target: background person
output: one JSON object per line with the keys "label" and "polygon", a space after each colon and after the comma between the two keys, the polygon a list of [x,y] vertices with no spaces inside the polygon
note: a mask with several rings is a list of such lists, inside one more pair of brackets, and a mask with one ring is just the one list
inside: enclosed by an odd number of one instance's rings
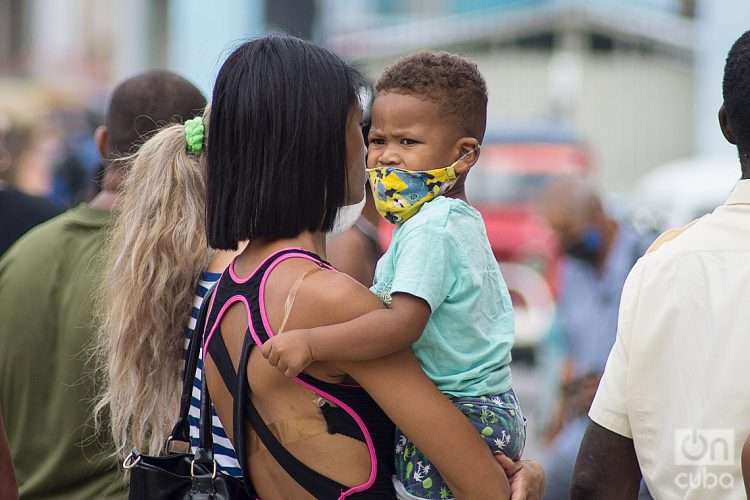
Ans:
{"label": "background person", "polygon": [[[134,448],[153,455],[161,453],[177,417],[187,350],[204,297],[238,251],[216,251],[208,249],[205,226],[205,162],[201,153],[204,147],[203,137],[188,148],[185,137],[208,125],[208,109],[202,119],[172,125],[161,130],[128,159],[130,165],[119,197],[118,210],[107,249],[98,307],[102,318],[97,349],[106,384],[96,408],[98,414],[108,414],[117,453],[124,458]],[[239,477],[242,472],[232,445],[223,427],[213,424],[214,458],[225,473]],[[188,416],[191,444],[196,447],[199,441],[200,398],[193,398]],[[200,394],[204,359],[201,353],[193,386]]]}
{"label": "background person", "polygon": [[[750,376],[746,355],[750,348],[746,325],[750,322],[750,309],[743,306],[750,293],[750,31],[737,40],[727,56],[723,85],[723,104],[719,112],[719,125],[726,139],[737,147],[742,178],[724,205],[684,228],[663,234],[630,273],[622,295],[617,338],[609,357],[607,366],[589,414],[591,419],[577,459],[572,494],[573,499],[634,498],[641,475],[655,498],[688,500],[709,498],[746,499],[740,464],[742,442],[750,431],[750,388],[745,382]],[[711,454],[700,453],[700,442],[704,444]]]}
{"label": "background person", "polygon": [[132,151],[159,124],[184,119],[202,113],[206,100],[196,87],[172,72],[152,71],[127,79],[115,88],[110,98],[104,126],[97,129],[96,138],[100,153],[107,166],[102,190],[91,203],[84,203],[26,234],[0,261],[0,401],[21,496],[26,499],[119,499],[125,497],[125,487],[109,436],[95,434],[92,415],[97,388],[92,376],[94,365],[88,363],[88,350],[95,338],[94,295],[100,281],[104,246],[112,221],[126,164],[116,161]]}
{"label": "background person", "polygon": [[547,475],[546,499],[554,500],[567,497],[569,491],[575,460],[587,423],[587,414],[616,336],[620,295],[628,273],[649,244],[634,228],[624,221],[619,221],[608,213],[598,193],[587,180],[570,178],[557,181],[548,187],[542,197],[542,212],[557,236],[561,248],[565,254],[562,261],[561,286],[557,312],[557,325],[561,338],[563,362],[560,378],[560,403],[548,434],[549,443],[543,461]]}
{"label": "background person", "polygon": [[14,187],[15,175],[25,162],[31,161],[37,140],[32,126],[12,122],[8,118],[4,123],[0,119],[0,229],[0,257],[4,254],[10,246],[31,228],[61,213],[63,209],[44,198],[27,194]]}

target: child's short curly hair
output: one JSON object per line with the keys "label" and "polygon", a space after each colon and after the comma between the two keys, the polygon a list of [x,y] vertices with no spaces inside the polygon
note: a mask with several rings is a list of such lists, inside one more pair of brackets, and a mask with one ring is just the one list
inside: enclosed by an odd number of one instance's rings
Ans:
{"label": "child's short curly hair", "polygon": [[402,58],[386,69],[376,84],[375,89],[377,93],[393,91],[431,100],[437,103],[445,114],[451,118],[459,129],[482,142],[485,133],[487,109],[487,89],[485,81],[476,64],[460,56],[444,52],[432,52],[424,51]]}

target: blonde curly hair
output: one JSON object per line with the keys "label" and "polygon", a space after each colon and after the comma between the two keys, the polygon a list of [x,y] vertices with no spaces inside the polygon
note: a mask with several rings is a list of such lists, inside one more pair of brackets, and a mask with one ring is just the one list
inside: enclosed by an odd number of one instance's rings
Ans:
{"label": "blonde curly hair", "polygon": [[[205,229],[205,156],[187,153],[184,124],[176,124],[164,128],[147,141],[136,154],[125,159],[129,164],[116,220],[108,242],[104,277],[98,297],[99,336],[96,348],[102,377],[106,386],[96,406],[97,421],[102,422],[101,414],[106,411],[118,454],[124,456],[134,447],[151,454],[160,453],[177,416],[181,391],[181,371],[185,338],[184,334],[190,315],[194,289],[200,274],[207,266],[210,258]],[[204,115],[204,123],[208,124],[208,107]]]}

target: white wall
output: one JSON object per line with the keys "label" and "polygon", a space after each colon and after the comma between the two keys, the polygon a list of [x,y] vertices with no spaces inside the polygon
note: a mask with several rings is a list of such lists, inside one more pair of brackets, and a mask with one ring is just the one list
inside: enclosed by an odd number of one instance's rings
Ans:
{"label": "white wall", "polygon": [[[689,156],[695,152],[693,121],[694,111],[694,87],[690,63],[668,59],[619,54],[611,57],[584,56],[581,65],[579,96],[573,102],[572,121],[590,148],[606,189],[622,193],[632,189],[643,173],[668,161]],[[488,124],[506,125],[536,123],[549,116],[551,106],[550,55],[526,51],[503,51],[474,57],[487,82],[489,91]],[[375,79],[389,61],[373,61],[365,67],[366,74]]]}
{"label": "white wall", "polygon": [[170,0],[169,21],[169,43],[168,56],[170,68],[191,80],[209,97],[218,70],[225,59],[237,45],[253,37],[263,34],[263,0],[213,0],[209,2],[202,0]]}
{"label": "white wall", "polygon": [[150,12],[148,0],[33,0],[29,9],[30,15],[31,48],[29,68],[33,76],[84,97],[98,92],[100,87],[148,68],[149,47],[148,26]]}
{"label": "white wall", "polygon": [[725,59],[731,46],[740,35],[750,29],[750,5],[747,0],[699,0],[698,7],[700,16],[697,61],[695,72],[697,93],[694,119],[698,149],[703,154],[734,154],[734,148],[725,141],[717,125],[717,113],[722,101],[722,82]]}
{"label": "white wall", "polygon": [[582,101],[575,121],[591,145],[602,169],[602,179],[605,187],[614,191],[628,191],[645,172],[668,161],[691,156],[695,153],[694,131],[692,124],[694,104],[694,84],[690,67],[667,60],[644,59],[636,56],[620,56],[609,60],[590,59],[586,62],[583,95],[587,98]]}

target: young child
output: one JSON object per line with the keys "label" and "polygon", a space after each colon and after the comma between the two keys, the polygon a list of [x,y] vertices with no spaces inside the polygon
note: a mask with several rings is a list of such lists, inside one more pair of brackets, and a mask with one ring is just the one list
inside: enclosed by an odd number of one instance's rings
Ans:
{"label": "young child", "polygon": [[[464,190],[465,177],[477,160],[486,125],[487,90],[476,65],[454,54],[425,52],[404,58],[386,70],[376,85],[368,150],[368,173],[378,212],[390,222],[397,225],[390,248],[378,262],[373,290],[389,308],[364,315],[350,322],[274,336],[262,347],[263,356],[289,376],[295,376],[313,361],[371,360],[410,346],[427,374],[470,420],[494,452],[518,461],[525,443],[525,420],[511,386],[510,361],[514,335],[514,322],[509,292],[492,252],[480,214],[468,204]],[[395,487],[402,498],[441,499],[453,497],[437,471],[403,434],[397,434]]]}

